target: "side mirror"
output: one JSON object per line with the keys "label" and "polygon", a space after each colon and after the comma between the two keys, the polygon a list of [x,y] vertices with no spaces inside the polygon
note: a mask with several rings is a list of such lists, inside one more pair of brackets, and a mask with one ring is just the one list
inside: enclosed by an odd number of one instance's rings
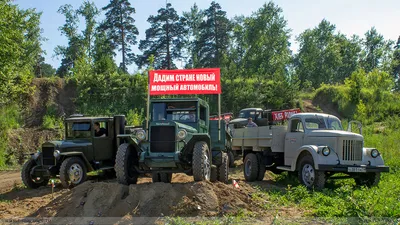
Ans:
{"label": "side mirror", "polygon": [[358,129],[359,129],[359,132],[362,136],[362,126],[361,122],[357,121],[351,121],[348,123],[348,127],[347,131],[350,132],[352,132],[352,124],[356,124]]}

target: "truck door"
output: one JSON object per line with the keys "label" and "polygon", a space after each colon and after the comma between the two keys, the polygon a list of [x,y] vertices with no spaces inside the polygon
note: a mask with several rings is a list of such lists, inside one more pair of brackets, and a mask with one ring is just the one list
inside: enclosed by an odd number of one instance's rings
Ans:
{"label": "truck door", "polygon": [[298,118],[294,118],[290,120],[289,127],[290,128],[286,134],[285,141],[285,148],[284,146],[285,152],[285,164],[286,166],[290,166],[293,160],[297,160],[295,158],[296,154],[296,150],[300,148],[303,144],[304,134],[304,128],[302,121]]}
{"label": "truck door", "polygon": [[93,146],[94,157],[96,161],[108,160],[113,158],[113,138],[112,133],[114,133],[110,131],[110,127],[111,127],[108,121],[96,121],[100,124],[100,128],[104,130],[105,132],[105,136],[100,137],[96,137],[96,136],[94,131]]}

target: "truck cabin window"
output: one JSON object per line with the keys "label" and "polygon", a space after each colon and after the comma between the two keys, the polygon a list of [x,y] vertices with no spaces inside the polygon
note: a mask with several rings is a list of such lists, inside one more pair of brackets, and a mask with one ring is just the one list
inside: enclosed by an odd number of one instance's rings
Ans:
{"label": "truck cabin window", "polygon": [[67,138],[90,138],[91,136],[91,126],[90,122],[68,122],[67,125]]}
{"label": "truck cabin window", "polygon": [[255,120],[260,117],[260,113],[259,111],[243,110],[239,112],[239,114],[238,118],[244,118],[248,119],[250,117],[254,120]]}
{"label": "truck cabin window", "polygon": [[196,108],[197,102],[173,102],[169,103],[153,103],[152,115],[152,119],[153,121],[164,120],[170,120],[182,122],[195,122],[197,121]]}
{"label": "truck cabin window", "polygon": [[291,132],[304,132],[303,125],[300,119],[293,119],[291,123]]}
{"label": "truck cabin window", "polygon": [[306,118],[305,120],[307,129],[316,130],[314,129],[323,130],[343,130],[342,124],[341,123],[338,119],[330,117],[327,118],[325,122],[325,120],[323,117],[315,116],[317,117],[310,118]]}

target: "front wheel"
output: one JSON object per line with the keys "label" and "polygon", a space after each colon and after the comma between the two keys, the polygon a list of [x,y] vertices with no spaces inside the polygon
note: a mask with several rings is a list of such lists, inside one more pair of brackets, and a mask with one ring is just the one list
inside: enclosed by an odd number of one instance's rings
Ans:
{"label": "front wheel", "polygon": [[136,170],[134,166],[139,164],[138,163],[138,156],[134,153],[136,153],[128,143],[124,143],[119,146],[117,153],[115,162],[116,162],[114,167],[116,172],[116,175],[118,183],[128,185],[132,184],[136,184],[139,176],[139,174]]}
{"label": "front wheel", "polygon": [[299,166],[300,164],[298,176],[300,182],[308,188],[313,188],[313,187],[318,190],[320,190],[324,188],[325,183],[326,179],[325,177],[325,173],[321,171],[315,170],[313,159],[311,155],[306,155],[300,159]]}
{"label": "front wheel", "polygon": [[354,178],[357,185],[360,186],[365,185],[368,187],[377,186],[380,181],[380,172],[375,172],[373,173],[369,173],[356,175]]}
{"label": "front wheel", "polygon": [[71,157],[66,159],[62,162],[60,169],[60,181],[64,188],[67,188],[76,186],[86,181],[87,177],[87,169],[85,164],[80,157]]}
{"label": "front wheel", "polygon": [[203,141],[200,141],[195,143],[193,151],[192,166],[194,181],[199,181],[210,180],[211,172],[211,161],[209,157],[209,149],[207,143]]}
{"label": "front wheel", "polygon": [[32,169],[37,165],[35,161],[33,159],[29,159],[24,165],[21,172],[21,177],[23,182],[27,187],[32,189],[36,189],[42,186],[46,186],[48,183],[49,179],[47,178],[33,176],[31,173],[33,172]]}

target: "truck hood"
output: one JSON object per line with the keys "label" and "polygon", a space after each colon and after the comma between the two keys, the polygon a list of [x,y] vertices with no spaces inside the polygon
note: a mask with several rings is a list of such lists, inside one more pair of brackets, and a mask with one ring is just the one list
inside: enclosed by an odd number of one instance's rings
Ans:
{"label": "truck hood", "polygon": [[177,125],[179,129],[184,129],[189,132],[193,133],[197,133],[197,130],[191,126],[184,124],[176,122],[175,122]]}
{"label": "truck hood", "polygon": [[238,124],[242,123],[247,124],[247,119],[245,118],[236,118],[232,120],[228,123],[233,124]]}
{"label": "truck hood", "polygon": [[156,122],[152,122],[151,125],[162,126],[175,126],[175,124],[178,128],[179,129],[184,129],[189,132],[193,133],[197,133],[197,131],[194,127],[181,123],[173,121],[154,121]]}
{"label": "truck hood", "polygon": [[346,131],[338,130],[312,130],[310,131],[309,132],[309,137],[349,137],[363,139],[363,136],[359,134]]}
{"label": "truck hood", "polygon": [[74,140],[67,140],[51,141],[44,143],[43,146],[55,146],[56,149],[64,149],[69,148],[82,147],[87,146],[93,144],[88,140],[81,139],[78,139]]}

